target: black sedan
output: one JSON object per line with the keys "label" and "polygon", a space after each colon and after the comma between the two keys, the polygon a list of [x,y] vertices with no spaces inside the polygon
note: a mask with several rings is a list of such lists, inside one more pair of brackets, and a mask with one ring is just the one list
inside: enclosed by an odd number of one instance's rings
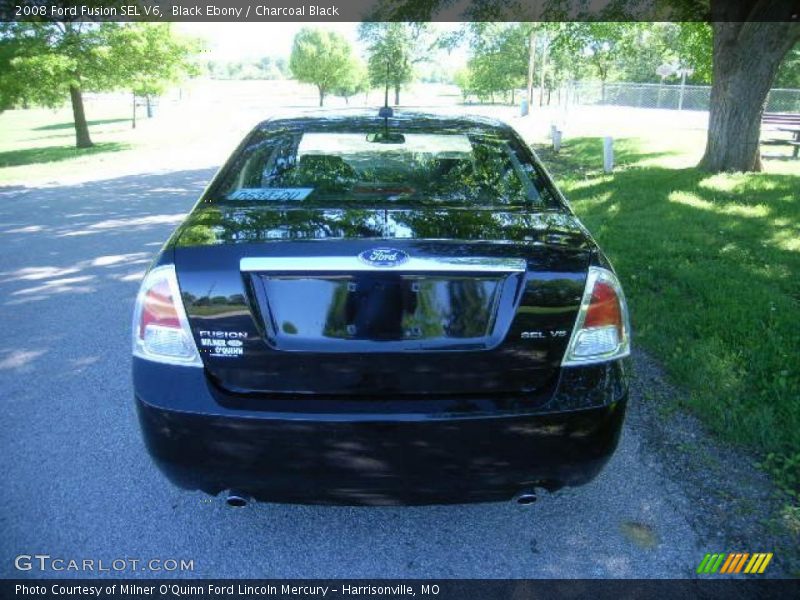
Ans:
{"label": "black sedan", "polygon": [[140,423],[150,454],[173,484],[214,494],[227,491],[231,504],[247,498],[284,502],[355,504],[402,504],[534,499],[537,491],[584,484],[598,474],[617,444],[627,399],[630,329],[624,296],[611,265],[568,205],[535,155],[509,126],[493,120],[384,110],[312,113],[262,122],[248,135],[153,262],[141,285],[133,319],[133,382]]}

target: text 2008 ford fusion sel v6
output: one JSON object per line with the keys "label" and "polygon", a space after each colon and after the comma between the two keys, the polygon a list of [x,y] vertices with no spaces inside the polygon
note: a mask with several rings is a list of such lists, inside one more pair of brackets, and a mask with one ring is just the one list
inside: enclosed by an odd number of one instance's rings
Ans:
{"label": "text 2008 ford fusion sel v6", "polygon": [[617,444],[627,401],[630,330],[623,292],[609,262],[573,213],[533,153],[508,126],[489,119],[405,113],[374,110],[315,113],[263,122],[248,135],[159,254],[144,279],[135,307],[133,330],[133,374],[136,402],[147,448],[163,472],[177,485],[214,494],[225,491],[270,501],[353,504],[464,502],[531,497],[535,490],[587,483],[600,471]]}

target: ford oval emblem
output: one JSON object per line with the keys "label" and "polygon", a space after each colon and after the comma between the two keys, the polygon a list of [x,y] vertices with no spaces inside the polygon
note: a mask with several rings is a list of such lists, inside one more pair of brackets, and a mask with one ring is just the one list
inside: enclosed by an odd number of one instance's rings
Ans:
{"label": "ford oval emblem", "polygon": [[401,250],[393,248],[384,247],[380,247],[361,252],[358,256],[361,261],[369,265],[377,267],[394,267],[403,264],[409,260],[408,254]]}

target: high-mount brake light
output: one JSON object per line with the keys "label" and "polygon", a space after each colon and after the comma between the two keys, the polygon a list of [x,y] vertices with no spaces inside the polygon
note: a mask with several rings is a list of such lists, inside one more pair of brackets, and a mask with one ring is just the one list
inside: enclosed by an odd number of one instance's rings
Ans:
{"label": "high-mount brake light", "polygon": [[163,265],[150,270],[142,282],[134,310],[133,325],[133,354],[138,357],[157,362],[179,365],[202,367],[202,362],[192,335],[180,296],[174,265]]}
{"label": "high-mount brake light", "polygon": [[584,293],[574,329],[562,362],[562,366],[573,366],[601,362],[621,358],[630,355],[630,324],[625,298],[618,280],[611,271],[598,267],[590,267]]}

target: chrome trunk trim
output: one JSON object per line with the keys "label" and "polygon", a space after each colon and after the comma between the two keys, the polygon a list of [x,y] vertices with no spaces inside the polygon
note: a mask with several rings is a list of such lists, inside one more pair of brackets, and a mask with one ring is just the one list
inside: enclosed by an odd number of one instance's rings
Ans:
{"label": "chrome trunk trim", "polygon": [[240,271],[245,272],[300,272],[309,273],[332,272],[416,272],[429,273],[478,272],[518,273],[525,272],[527,267],[526,260],[518,258],[462,257],[410,258],[401,264],[393,266],[378,266],[365,263],[356,256],[321,256],[319,257],[245,257],[240,260]]}

